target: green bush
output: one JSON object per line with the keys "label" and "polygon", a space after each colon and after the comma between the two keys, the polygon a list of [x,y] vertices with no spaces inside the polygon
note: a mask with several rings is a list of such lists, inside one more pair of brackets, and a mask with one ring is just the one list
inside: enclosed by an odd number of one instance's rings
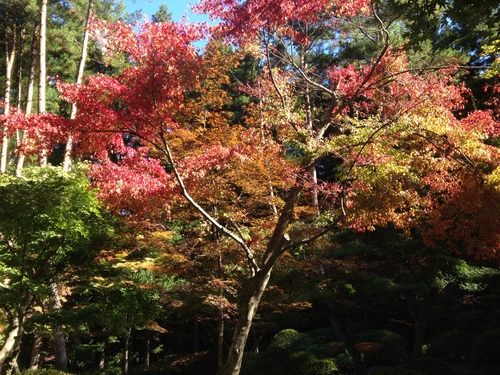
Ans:
{"label": "green bush", "polygon": [[393,365],[405,362],[407,361],[409,357],[407,341],[403,336],[388,330],[376,330],[374,329],[361,332],[358,336],[357,341],[359,343],[375,343],[380,344],[380,349],[369,353],[361,353],[363,354],[368,365]]}
{"label": "green bush", "polygon": [[304,350],[308,350],[315,346],[315,340],[308,335],[304,333],[300,333],[293,329],[286,329],[281,331],[273,337],[268,349],[269,350],[281,352],[286,352],[290,353],[296,351]]}
{"label": "green bush", "polygon": [[332,375],[337,373],[338,369],[334,360],[328,358],[320,359],[313,353],[306,351],[291,353],[289,361],[286,365],[286,375]]}
{"label": "green bush", "polygon": [[337,374],[338,370],[335,361],[330,358],[325,358],[326,348],[318,343],[321,338],[317,340],[305,333],[300,333],[292,329],[286,329],[275,335],[267,349],[260,353],[249,353],[245,355],[244,362],[242,366],[242,375],[248,375],[252,374],[267,375],[332,375]]}
{"label": "green bush", "polygon": [[479,336],[474,343],[470,355],[472,362],[476,364],[491,365],[500,365],[500,328],[495,328],[483,332]]}
{"label": "green bush", "polygon": [[440,358],[452,363],[465,362],[469,360],[469,356],[476,337],[474,333],[462,331],[457,331],[447,331],[433,337],[425,344],[423,345],[422,350],[423,354],[427,356]]}
{"label": "green bush", "polygon": [[22,372],[21,371],[21,375],[69,375],[71,374],[61,371],[60,371],[53,369],[40,369],[36,370],[26,370]]}
{"label": "green bush", "polygon": [[352,373],[354,370],[354,366],[353,357],[348,353],[342,353],[337,356],[336,355],[335,361],[338,368],[342,373]]}

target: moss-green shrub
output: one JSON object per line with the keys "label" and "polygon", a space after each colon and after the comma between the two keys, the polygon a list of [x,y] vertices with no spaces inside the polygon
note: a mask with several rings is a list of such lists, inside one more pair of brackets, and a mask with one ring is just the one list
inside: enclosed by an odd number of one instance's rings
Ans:
{"label": "moss-green shrub", "polygon": [[260,353],[249,353],[245,356],[241,373],[243,375],[251,375],[255,374],[264,375],[334,375],[338,372],[335,360],[331,358],[327,358],[327,351],[323,336],[315,338],[306,333],[300,333],[292,329],[287,329],[280,332],[274,336],[266,350]]}
{"label": "moss-green shrub", "polygon": [[422,353],[427,356],[440,358],[452,363],[465,362],[469,362],[469,355],[476,338],[475,333],[453,330],[455,331],[446,331],[429,339],[428,342],[423,345],[422,349]]}
{"label": "moss-green shrub", "polygon": [[474,343],[470,355],[471,361],[476,364],[489,365],[500,365],[500,328],[495,328],[482,332],[478,337]]}
{"label": "moss-green shrub", "polygon": [[274,336],[267,350],[292,353],[291,352],[303,350],[309,350],[316,346],[314,339],[305,333],[300,333],[293,329],[285,329]]}
{"label": "moss-green shrub", "polygon": [[26,370],[22,372],[21,371],[21,375],[69,375],[69,373],[64,372],[53,369],[39,369],[37,370]]}
{"label": "moss-green shrub", "polygon": [[286,366],[286,375],[331,375],[336,374],[338,370],[335,362],[333,359],[327,358],[320,359],[313,353],[306,351],[291,353],[289,361]]}
{"label": "moss-green shrub", "polygon": [[365,343],[373,343],[380,344],[379,347],[373,345],[374,350],[363,354],[368,365],[393,365],[405,362],[407,361],[409,357],[407,340],[403,336],[388,330],[376,330],[374,329],[361,332],[358,336],[357,341],[358,344]]}

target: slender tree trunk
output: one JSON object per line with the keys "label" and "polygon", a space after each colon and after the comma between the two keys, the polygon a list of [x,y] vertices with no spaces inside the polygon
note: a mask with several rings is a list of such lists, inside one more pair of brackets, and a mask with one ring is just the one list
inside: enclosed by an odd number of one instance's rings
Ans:
{"label": "slender tree trunk", "polygon": [[23,332],[24,314],[20,312],[16,312],[18,313],[12,317],[9,328],[8,332],[4,341],[4,344],[0,351],[0,374],[4,374],[6,370],[6,363],[10,356],[12,356],[18,348]]}
{"label": "slender tree trunk", "polygon": [[[37,23],[34,28],[30,54],[30,66],[29,71],[27,92],[26,101],[25,115],[28,116],[31,114],[32,110],[33,99],[34,93],[34,88],[36,65],[36,54],[37,46],[39,39],[39,24]],[[21,176],[24,165],[25,159],[25,152],[24,148],[27,146],[28,140],[28,134],[26,129],[25,129],[22,136],[18,153],[18,157],[16,167],[16,176],[19,177]]]}
{"label": "slender tree trunk", "polygon": [[33,343],[31,351],[30,361],[29,366],[29,370],[30,370],[34,371],[38,369],[40,362],[41,354],[41,350],[43,343],[43,337],[39,332],[35,330],[33,334],[34,335],[33,339]]}
{"label": "slender tree trunk", "polygon": [[[53,337],[55,348],[55,356],[56,368],[57,370],[67,372],[68,368],[68,361],[65,342],[65,336],[64,331],[62,327],[59,323],[55,323],[53,327]],[[58,289],[58,285],[54,281],[51,285],[53,304],[53,310],[57,311],[61,310],[62,306],[59,298]]]}
{"label": "slender tree trunk", "polygon": [[[89,0],[89,5],[86,20],[83,42],[82,49],[82,53],[79,65],[79,68],[77,76],[76,83],[80,84],[82,82],[87,55],[89,34],[88,26],[92,15],[94,0]],[[71,167],[71,157],[73,145],[73,137],[74,136],[70,135],[67,140],[65,148],[63,167],[63,171],[69,171]],[[72,103],[70,118],[71,120],[75,119],[77,112],[77,108],[76,103]]]}
{"label": "slender tree trunk", "polygon": [[[310,86],[306,84],[304,95],[305,102],[306,124],[308,130],[312,132],[314,130],[312,105],[311,98],[311,93]],[[320,214],[319,205],[318,191],[317,186],[317,170],[315,166],[311,166],[311,175],[313,188],[312,189],[312,204],[316,212],[316,216]],[[301,69],[304,74],[308,74],[309,67],[307,59],[307,52],[301,49],[301,54],[300,58],[301,62]]]}
{"label": "slender tree trunk", "polygon": [[[46,67],[46,34],[47,12],[47,6],[48,0],[41,0],[40,13],[40,21],[39,64],[39,81],[38,104],[39,114],[42,114],[46,112],[46,82],[47,78]],[[40,152],[39,163],[42,167],[47,165],[47,154],[48,150],[43,146]]]}
{"label": "slender tree trunk", "polygon": [[417,360],[421,356],[421,352],[422,346],[424,342],[427,329],[428,320],[430,312],[434,298],[434,293],[430,292],[431,293],[426,293],[423,299],[419,305],[419,309],[416,322],[415,323],[415,333],[413,346],[412,351],[411,360]]}
{"label": "slender tree trunk", "polygon": [[99,362],[99,369],[102,370],[105,368],[106,364],[106,347],[107,347],[109,342],[109,338],[107,337],[105,340],[104,344],[102,347],[101,354]]}
{"label": "slender tree trunk", "polygon": [[148,331],[146,334],[146,342],[144,363],[147,367],[148,366],[150,365],[151,349],[151,335]]}
{"label": "slender tree trunk", "polygon": [[223,364],[224,360],[224,329],[225,325],[224,316],[224,309],[221,305],[218,312],[219,313],[217,327],[218,334],[217,347],[217,367],[216,374],[221,374]]}
{"label": "slender tree trunk", "polygon": [[[12,73],[16,51],[16,41],[17,29],[15,20],[12,21],[12,35],[9,35],[9,31],[6,26],[4,37],[5,37],[6,65],[5,88],[4,99],[4,115],[10,115],[10,97]],[[7,132],[7,127],[3,127],[2,148],[0,163],[0,173],[6,173],[8,154],[8,146],[9,138]]]}
{"label": "slender tree trunk", "polygon": [[123,365],[123,375],[128,375],[129,371],[130,351],[130,344],[132,329],[132,327],[130,326],[125,336],[124,348]]}
{"label": "slender tree trunk", "polygon": [[[222,368],[224,360],[224,330],[225,322],[224,320],[225,304],[220,304],[218,307],[217,333],[217,364],[216,375],[222,375]],[[224,276],[223,267],[222,256],[222,252],[219,246],[217,269],[217,274],[218,278],[222,280]],[[220,287],[219,294],[222,300],[223,294],[223,287]]]}

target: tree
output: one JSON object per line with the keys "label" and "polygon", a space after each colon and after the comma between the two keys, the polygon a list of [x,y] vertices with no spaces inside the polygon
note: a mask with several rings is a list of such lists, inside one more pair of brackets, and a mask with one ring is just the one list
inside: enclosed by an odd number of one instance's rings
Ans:
{"label": "tree", "polygon": [[34,308],[53,295],[50,285],[75,278],[85,266],[86,261],[93,259],[92,244],[106,231],[100,205],[93,192],[89,190],[87,177],[81,168],[76,168],[71,174],[63,173],[60,169],[47,167],[26,170],[23,178],[3,175],[0,185],[1,196],[0,221],[0,275],[2,294],[0,298],[1,311],[7,318],[9,325],[6,329],[6,339],[0,352],[0,368],[3,374],[7,370],[6,361],[17,350],[26,324],[34,312]]}
{"label": "tree", "polygon": [[[40,11],[40,26],[39,59],[39,71],[38,94],[38,113],[43,115],[46,111],[46,86],[47,82],[46,57],[46,43],[47,39],[46,35],[47,31],[47,10],[48,0],[41,0]],[[39,162],[42,167],[47,165],[47,156],[48,150],[44,148],[38,151],[40,152],[40,157]]]}
{"label": "tree", "polygon": [[151,20],[154,22],[171,22],[172,20],[172,14],[168,12],[168,8],[166,4],[167,3],[162,3],[159,8],[157,12],[152,15]]}
{"label": "tree", "polygon": [[[484,140],[495,136],[498,126],[491,114],[483,113],[489,121],[478,121],[481,113],[470,114],[465,120],[457,116],[463,108],[462,91],[453,82],[453,67],[413,68],[399,46],[391,46],[390,24],[382,21],[375,6],[368,2],[276,1],[229,2],[221,1],[202,1],[198,9],[222,20],[219,37],[229,39],[243,50],[259,56],[262,69],[259,85],[246,87],[261,102],[265,121],[254,122],[246,127],[194,128],[185,115],[188,94],[201,77],[197,76],[203,60],[190,43],[201,36],[193,26],[147,23],[136,33],[124,24],[96,23],[94,33],[111,57],[124,52],[132,64],[115,76],[88,77],[86,85],[59,85],[62,94],[68,101],[77,103],[81,111],[71,124],[85,151],[95,154],[94,181],[105,188],[102,196],[115,211],[132,216],[174,213],[183,198],[211,229],[233,243],[240,251],[238,266],[245,264],[246,281],[242,287],[238,308],[238,318],[225,367],[227,374],[238,374],[252,322],[277,260],[286,252],[300,245],[307,245],[343,225],[363,232],[379,226],[393,225],[408,232],[419,231],[428,243],[447,240],[445,233],[453,235],[452,242],[459,239],[452,223],[433,232],[432,227],[445,212],[456,218],[462,192],[466,196],[482,186],[478,199],[486,206],[499,189],[494,178],[498,164],[498,151]],[[333,59],[322,69],[303,63],[303,53],[325,45],[315,32],[341,39],[347,31],[338,32],[340,23],[358,30],[373,43],[374,58],[343,65],[335,61],[339,44],[327,51]],[[330,172],[330,181],[314,182],[314,168],[328,157],[338,160],[339,169]],[[464,250],[481,258],[480,250],[471,240]],[[498,222],[492,221],[489,233],[494,243],[499,233]],[[321,216],[307,198],[318,192]],[[145,202],[159,201],[154,210],[144,210]],[[368,18],[377,29],[364,29],[362,21]],[[280,194],[270,194],[269,183]],[[489,248],[484,250],[494,258],[496,253]],[[255,181],[247,185],[249,175]],[[471,225],[467,219],[461,226]]]}

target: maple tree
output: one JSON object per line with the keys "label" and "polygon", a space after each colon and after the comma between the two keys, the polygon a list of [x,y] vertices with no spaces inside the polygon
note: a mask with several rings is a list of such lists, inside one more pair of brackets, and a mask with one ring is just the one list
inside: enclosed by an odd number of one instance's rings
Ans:
{"label": "maple tree", "polygon": [[[411,236],[421,236],[426,245],[445,247],[470,258],[498,261],[499,221],[495,219],[499,201],[498,152],[494,145],[498,135],[498,113],[495,108],[468,113],[463,109],[468,92],[455,81],[456,66],[416,66],[391,32],[394,18],[369,1],[205,1],[196,8],[222,21],[210,30],[214,38],[202,52],[192,45],[210,32],[200,26],[167,22],[147,22],[137,29],[124,23],[109,23],[94,19],[90,31],[108,62],[118,59],[125,61],[112,75],[87,76],[81,84],[57,83],[61,96],[78,108],[78,115],[69,121],[49,114],[25,117],[19,110],[2,116],[5,134],[10,135],[24,129],[33,141],[24,150],[33,154],[72,137],[78,156],[91,161],[90,176],[100,198],[111,211],[140,225],[177,219],[187,222],[202,219],[187,246],[164,245],[165,254],[157,260],[158,270],[190,274],[200,253],[215,267],[203,273],[205,303],[217,309],[220,340],[224,333],[224,320],[236,315],[236,325],[224,370],[227,374],[238,374],[252,322],[277,261],[294,249],[327,240],[324,236],[344,227],[360,232],[391,225]],[[229,87],[231,70],[249,56],[258,62],[258,75],[239,89],[252,99],[238,125],[231,123]],[[370,55],[349,58],[348,43],[364,37]],[[224,45],[232,42],[235,52]]]}
{"label": "maple tree", "polygon": [[[308,244],[343,224],[359,231],[392,224],[409,232],[419,230],[429,244],[445,240],[462,244],[464,251],[480,257],[497,259],[495,249],[485,245],[482,252],[477,245],[489,235],[491,244],[497,244],[498,223],[493,221],[487,231],[471,230],[482,237],[478,240],[455,223],[464,204],[470,205],[470,215],[479,213],[473,206],[493,204],[497,189],[495,179],[498,156],[495,148],[486,144],[483,140],[496,135],[497,121],[487,113],[474,113],[461,120],[456,117],[463,105],[462,91],[452,81],[453,67],[413,69],[397,46],[392,47],[387,23],[378,15],[376,6],[367,1],[349,2],[254,1],[250,2],[202,1],[197,8],[223,20],[214,32],[221,39],[227,38],[261,59],[263,68],[259,82],[244,89],[258,98],[250,112],[248,127],[229,126],[220,111],[225,97],[208,83],[219,69],[209,70],[214,51],[209,47],[205,56],[198,55],[191,43],[203,36],[203,31],[193,26],[170,23],[147,23],[137,32],[125,24],[97,22],[93,29],[98,42],[110,56],[125,53],[131,65],[115,76],[92,76],[82,85],[58,84],[64,99],[78,104],[81,113],[68,126],[80,142],[82,154],[92,153],[94,183],[101,187],[101,196],[113,210],[133,216],[171,215],[183,197],[210,226],[243,252],[240,263],[246,258],[248,267],[238,306],[238,317],[225,369],[228,374],[239,374],[245,345],[254,316],[276,262],[285,252],[301,244]],[[318,70],[308,54],[324,42],[328,29],[335,34],[339,24],[352,19],[371,18],[378,28],[364,31],[375,47],[375,57],[360,65],[331,65]],[[316,183],[314,169],[327,157],[338,158],[341,166],[332,181]],[[319,213],[305,197],[310,193],[321,199]]]}

